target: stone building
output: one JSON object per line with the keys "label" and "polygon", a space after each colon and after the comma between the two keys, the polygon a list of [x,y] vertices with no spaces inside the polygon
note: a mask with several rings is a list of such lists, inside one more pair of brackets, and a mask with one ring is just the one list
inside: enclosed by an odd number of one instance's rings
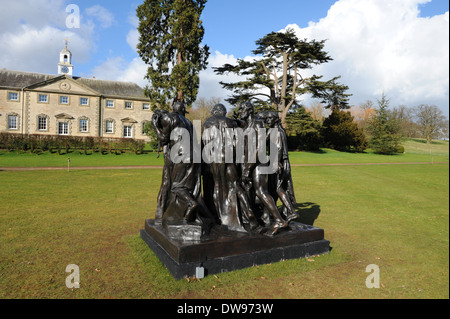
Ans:
{"label": "stone building", "polygon": [[144,94],[144,90],[135,83],[101,80],[72,76],[73,68],[71,61],[72,55],[66,46],[61,52],[57,75],[41,74],[7,70],[0,70],[0,132],[31,134],[82,136],[117,138],[131,138],[148,140],[143,131],[143,127],[147,121],[151,120],[152,113],[149,99]]}

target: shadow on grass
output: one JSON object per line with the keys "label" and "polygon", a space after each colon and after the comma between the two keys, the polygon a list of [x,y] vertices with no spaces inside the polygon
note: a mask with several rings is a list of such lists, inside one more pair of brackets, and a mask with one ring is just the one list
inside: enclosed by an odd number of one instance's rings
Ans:
{"label": "shadow on grass", "polygon": [[312,150],[308,150],[294,149],[290,149],[289,152],[304,153],[309,153],[320,154],[324,154],[328,153],[326,151],[322,149]]}
{"label": "shadow on grass", "polygon": [[315,221],[318,217],[320,213],[320,206],[317,204],[309,202],[304,202],[306,203],[297,203],[295,208],[300,217],[297,220],[302,223],[308,225],[313,226],[313,225]]}
{"label": "shadow on grass", "polygon": [[[411,138],[410,140],[415,142],[424,144],[428,144],[426,139]],[[433,140],[432,139],[431,144],[444,144],[439,141]]]}
{"label": "shadow on grass", "polygon": [[[310,202],[305,202],[303,203],[297,203],[294,207],[299,216],[300,217],[295,220],[297,221],[304,224],[311,226],[313,226],[313,225],[315,221],[318,217],[320,213],[320,207],[318,204]],[[279,211],[282,211],[284,206],[280,205],[281,206],[278,206]]]}

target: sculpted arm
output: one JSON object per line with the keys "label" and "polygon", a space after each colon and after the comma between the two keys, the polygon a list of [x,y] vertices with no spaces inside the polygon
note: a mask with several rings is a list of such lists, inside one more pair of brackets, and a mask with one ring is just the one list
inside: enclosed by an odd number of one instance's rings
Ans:
{"label": "sculpted arm", "polygon": [[165,145],[169,144],[170,140],[171,123],[170,118],[166,115],[168,114],[160,113],[155,113],[152,118],[152,123],[155,129],[159,143],[163,145]]}

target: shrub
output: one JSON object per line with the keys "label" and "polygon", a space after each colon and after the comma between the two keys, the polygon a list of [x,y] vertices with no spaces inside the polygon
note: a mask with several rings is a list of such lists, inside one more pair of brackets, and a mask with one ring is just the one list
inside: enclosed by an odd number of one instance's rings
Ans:
{"label": "shrub", "polygon": [[321,133],[320,135],[321,126],[320,122],[313,119],[309,113],[302,107],[298,107],[286,116],[286,126],[287,124],[286,132],[288,135],[288,149],[295,150],[318,151],[322,143]]}
{"label": "shrub", "polygon": [[405,149],[404,146],[400,145],[398,145],[396,152],[401,154],[405,153]]}
{"label": "shrub", "polygon": [[110,152],[116,154],[121,154],[127,151],[132,151],[138,154],[143,153],[145,146],[145,141],[130,139],[115,139],[96,137],[55,136],[51,135],[25,134],[20,134],[0,133],[0,149],[7,149],[11,151],[29,151],[33,153],[40,153],[46,151],[51,153],[66,154],[73,150],[81,153],[88,154],[89,149],[93,152]]}
{"label": "shrub", "polygon": [[364,132],[358,128],[357,124],[353,122],[353,116],[348,112],[336,109],[334,109],[328,118],[326,118],[323,123],[322,134],[325,145],[331,148],[341,151],[349,151],[353,150],[359,152],[364,151],[368,145]]}

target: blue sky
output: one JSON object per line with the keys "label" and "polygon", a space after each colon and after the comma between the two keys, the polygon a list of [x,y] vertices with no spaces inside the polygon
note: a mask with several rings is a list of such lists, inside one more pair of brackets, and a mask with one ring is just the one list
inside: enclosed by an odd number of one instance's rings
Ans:
{"label": "blue sky", "polygon": [[[328,10],[336,0],[282,0],[278,1],[268,0],[209,0],[204,10],[202,17],[205,34],[203,42],[209,46],[212,52],[219,51],[225,54],[232,54],[236,57],[244,57],[250,55],[255,48],[255,41],[268,33],[283,29],[287,24],[294,23],[306,27],[309,21],[317,20],[325,16]],[[92,7],[94,3],[103,6],[113,13],[114,19],[109,28],[99,28],[96,37],[98,49],[90,61],[79,65],[78,72],[88,75],[94,67],[109,57],[116,55],[122,56],[126,59],[133,59],[136,55],[136,51],[131,49],[126,40],[127,33],[134,26],[130,24],[131,16],[135,14],[137,6],[143,1],[102,1],[81,0],[72,2],[78,5],[82,14],[88,8]],[[293,8],[293,10],[286,10],[286,8]]]}
{"label": "blue sky", "polygon": [[[422,103],[438,105],[448,117],[448,79],[449,41],[448,1],[439,0],[220,0],[209,0],[202,16],[205,32],[204,43],[211,48],[210,67],[201,74],[201,84],[199,97],[214,97],[226,98],[229,92],[222,90],[218,82],[225,79],[215,75],[211,67],[235,62],[237,58],[251,58],[251,51],[255,49],[255,41],[270,32],[283,30],[288,26],[294,29],[300,38],[317,39],[327,39],[325,48],[335,60],[312,71],[327,78],[342,75],[341,82],[349,86],[352,97],[351,103],[357,105],[369,100],[375,101],[383,92],[390,98],[392,107],[402,104],[412,107]],[[0,0],[0,68],[55,74],[59,53],[66,37],[70,38],[69,49],[73,52],[74,74],[78,76],[137,82],[141,87],[147,83],[143,79],[146,67],[138,57],[135,47],[138,39],[136,9],[142,0],[121,1],[115,0]],[[72,3],[80,8],[81,17],[79,29],[67,29],[65,8]]]}

